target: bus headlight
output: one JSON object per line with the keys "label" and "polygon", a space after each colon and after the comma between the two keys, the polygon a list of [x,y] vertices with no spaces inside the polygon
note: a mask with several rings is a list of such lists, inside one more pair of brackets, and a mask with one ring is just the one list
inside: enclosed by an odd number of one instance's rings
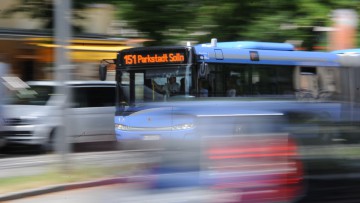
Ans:
{"label": "bus headlight", "polygon": [[183,124],[172,126],[172,129],[170,130],[187,130],[192,129],[196,126],[194,124],[188,123],[187,124]]}
{"label": "bus headlight", "polygon": [[130,127],[125,125],[119,124],[115,124],[115,129],[120,130],[130,130]]}

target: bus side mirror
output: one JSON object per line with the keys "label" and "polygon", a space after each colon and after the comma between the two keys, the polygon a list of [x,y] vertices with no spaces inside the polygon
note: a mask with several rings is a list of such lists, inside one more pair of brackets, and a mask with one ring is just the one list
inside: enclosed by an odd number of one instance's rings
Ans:
{"label": "bus side mirror", "polygon": [[107,64],[102,63],[101,65],[100,63],[99,70],[99,78],[101,81],[105,81],[106,80],[107,72]]}
{"label": "bus side mirror", "polygon": [[208,72],[208,64],[204,62],[200,64],[198,73],[198,77],[199,79],[202,78],[207,78]]}

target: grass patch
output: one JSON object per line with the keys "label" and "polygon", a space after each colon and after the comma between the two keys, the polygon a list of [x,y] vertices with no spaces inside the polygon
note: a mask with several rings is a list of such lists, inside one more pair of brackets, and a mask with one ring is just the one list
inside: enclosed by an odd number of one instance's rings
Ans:
{"label": "grass patch", "polygon": [[51,168],[45,172],[41,174],[29,176],[21,176],[4,178],[0,178],[0,195],[6,194],[8,193],[31,189],[40,188],[53,185],[67,183],[72,183],[82,181],[86,181],[103,178],[114,177],[124,173],[129,172],[135,169],[135,165],[125,165],[121,166],[101,167],[90,166],[73,168],[68,170],[61,170],[57,168]]}

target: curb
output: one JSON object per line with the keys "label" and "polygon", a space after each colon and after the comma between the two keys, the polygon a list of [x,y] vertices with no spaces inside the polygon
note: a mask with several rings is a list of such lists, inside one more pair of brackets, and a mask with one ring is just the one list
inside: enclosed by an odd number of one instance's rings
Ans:
{"label": "curb", "polygon": [[59,192],[77,189],[93,187],[109,185],[116,184],[127,183],[129,182],[128,178],[122,177],[118,177],[120,178],[114,178],[104,179],[92,181],[81,182],[75,183],[63,184],[51,186],[41,188],[22,191],[8,194],[4,195],[0,195],[0,202],[13,200],[30,197],[33,196],[41,195],[50,193]]}

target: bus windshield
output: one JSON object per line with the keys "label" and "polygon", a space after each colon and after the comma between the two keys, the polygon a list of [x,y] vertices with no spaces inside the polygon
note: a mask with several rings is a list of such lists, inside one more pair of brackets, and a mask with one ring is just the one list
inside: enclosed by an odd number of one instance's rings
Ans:
{"label": "bus windshield", "polygon": [[136,103],[151,102],[166,101],[173,97],[177,97],[179,98],[189,94],[192,83],[191,79],[192,77],[191,66],[187,66],[183,65],[169,68],[163,67],[155,67],[149,68],[145,70],[125,71],[122,72],[121,83],[121,87],[122,94],[126,103]]}

